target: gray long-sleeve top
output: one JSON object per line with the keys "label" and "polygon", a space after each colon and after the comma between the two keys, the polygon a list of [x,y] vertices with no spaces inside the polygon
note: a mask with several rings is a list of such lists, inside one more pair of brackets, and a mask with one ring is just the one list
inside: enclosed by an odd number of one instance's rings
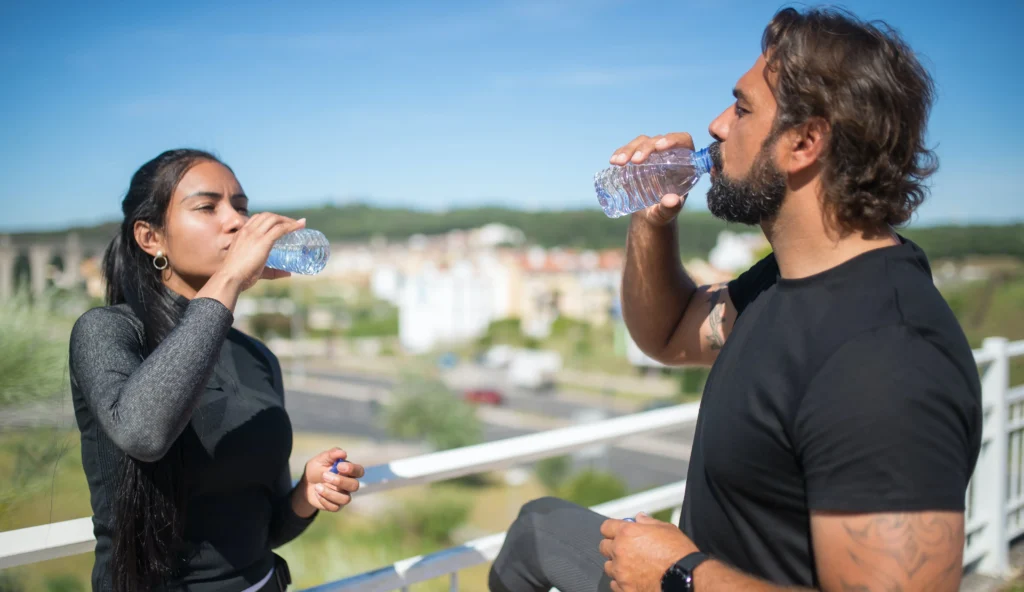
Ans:
{"label": "gray long-sleeve top", "polygon": [[169,590],[241,590],[258,581],[274,566],[272,550],[298,536],[313,521],[295,516],[290,501],[292,486],[288,463],[292,444],[292,430],[284,405],[284,392],[278,360],[263,344],[232,328],[233,314],[218,301],[202,298],[191,301],[176,295],[180,319],[175,329],[146,357],[142,323],[127,304],[88,310],[76,323],[71,336],[69,363],[76,418],[81,435],[83,463],[90,489],[97,546],[92,581],[94,591],[111,589],[109,565],[114,520],[112,498],[117,490],[118,466],[125,454],[146,462],[162,459],[177,439],[181,441],[187,499],[184,558],[187,566],[180,581],[168,583]]}

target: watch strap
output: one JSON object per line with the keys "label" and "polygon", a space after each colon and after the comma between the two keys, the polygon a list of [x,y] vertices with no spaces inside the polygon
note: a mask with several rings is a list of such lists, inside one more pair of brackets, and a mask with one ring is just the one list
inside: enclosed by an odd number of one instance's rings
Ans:
{"label": "watch strap", "polygon": [[693,572],[697,566],[710,558],[707,554],[696,551],[685,556],[679,560],[666,571],[662,578],[661,587],[662,592],[692,592],[694,589]]}

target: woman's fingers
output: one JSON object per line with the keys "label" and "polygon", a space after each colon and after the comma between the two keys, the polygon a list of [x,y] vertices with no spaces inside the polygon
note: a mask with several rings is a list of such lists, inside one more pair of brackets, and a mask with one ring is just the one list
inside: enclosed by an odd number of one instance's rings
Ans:
{"label": "woman's fingers", "polygon": [[325,484],[318,484],[315,488],[318,500],[324,509],[331,512],[338,511],[340,507],[348,504],[351,500],[351,495],[348,493],[336,491]]}
{"label": "woman's fingers", "polygon": [[324,482],[328,484],[334,489],[351,493],[356,491],[359,489],[360,485],[359,481],[355,478],[345,476],[328,472],[325,472],[323,476]]}

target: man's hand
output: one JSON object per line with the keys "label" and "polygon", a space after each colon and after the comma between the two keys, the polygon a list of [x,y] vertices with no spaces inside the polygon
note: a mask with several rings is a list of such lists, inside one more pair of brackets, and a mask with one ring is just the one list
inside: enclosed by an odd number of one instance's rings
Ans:
{"label": "man's hand", "polygon": [[[615,165],[638,164],[644,162],[652,153],[679,147],[694,149],[694,143],[689,133],[671,133],[652,137],[641,135],[615,151],[609,162]],[[674,194],[665,194],[659,203],[635,213],[634,216],[639,217],[655,226],[664,226],[674,221],[681,210],[686,196],[681,196]]]}
{"label": "man's hand", "polygon": [[675,562],[697,549],[693,542],[675,525],[653,519],[645,514],[638,514],[635,523],[610,518],[602,524],[601,533],[606,538],[600,542],[599,550],[608,560],[604,566],[605,573],[612,579],[611,588],[613,592],[660,592],[662,576]]}

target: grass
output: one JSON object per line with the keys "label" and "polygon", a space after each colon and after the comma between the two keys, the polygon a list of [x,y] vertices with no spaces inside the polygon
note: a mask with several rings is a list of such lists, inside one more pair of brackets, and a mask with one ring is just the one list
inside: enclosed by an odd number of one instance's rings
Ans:
{"label": "grass", "polygon": [[[981,346],[984,339],[993,336],[1002,336],[1012,341],[1024,339],[1024,270],[984,281],[974,282],[960,286],[943,290],[943,294],[951,308],[956,315],[972,347],[977,348]],[[1024,384],[1024,357],[1016,357],[1010,363],[1011,385]]]}

